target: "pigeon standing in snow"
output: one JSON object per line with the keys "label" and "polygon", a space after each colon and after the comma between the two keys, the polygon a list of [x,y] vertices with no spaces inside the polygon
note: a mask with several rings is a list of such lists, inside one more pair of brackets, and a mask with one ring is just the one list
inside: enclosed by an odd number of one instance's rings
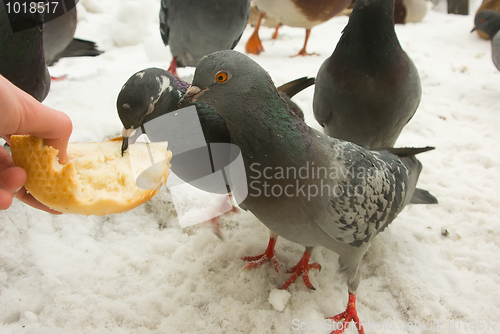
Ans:
{"label": "pigeon standing in snow", "polygon": [[[259,33],[260,24],[265,14],[269,15],[281,24],[293,27],[306,28],[306,33],[304,45],[297,55],[305,56],[310,55],[306,50],[308,41],[312,27],[325,22],[341,12],[352,0],[321,0],[317,1],[303,0],[255,0],[254,3],[261,12],[253,33],[247,42],[246,47],[246,53],[258,54],[264,50],[258,33]],[[274,39],[278,33],[276,31],[273,37]]]}
{"label": "pigeon standing in snow", "polygon": [[500,34],[498,33],[500,29],[500,13],[492,10],[483,10],[485,11],[478,12],[474,19],[475,26],[472,31],[481,31],[487,34],[491,39],[492,55],[492,59],[494,64],[499,71],[500,69]]}
{"label": "pigeon standing in snow", "polygon": [[45,59],[48,66],[51,66],[61,58],[68,57],[93,56],[98,56],[104,52],[98,50],[95,42],[74,38],[77,24],[77,14],[76,7],[75,7],[66,13],[58,16],[57,18],[51,19],[51,17],[46,14],[46,22],[43,28],[44,49]]}
{"label": "pigeon standing in snow", "polygon": [[[413,155],[431,149],[390,149],[393,153],[386,151],[370,151],[358,145],[327,136],[309,127],[302,119],[295,117],[279,95],[270,77],[262,67],[245,55],[234,51],[220,51],[204,57],[197,66],[192,84],[183,99],[192,102],[205,102],[224,118],[228,127],[232,143],[240,148],[246,169],[248,186],[252,189],[240,206],[249,210],[272,231],[289,240],[305,246],[306,250],[303,257],[292,270],[294,274],[281,288],[286,288],[302,273],[306,285],[312,287],[306,272],[318,264],[308,264],[314,246],[323,246],[339,254],[340,271],[347,280],[349,299],[345,312],[331,318],[335,322],[343,319],[342,328],[334,333],[341,333],[353,319],[360,334],[364,332],[356,312],[356,293],[360,280],[359,265],[373,238],[390,224],[409,202],[412,197],[422,166]],[[307,169],[309,177],[297,173]],[[235,197],[244,192],[234,188]]]}
{"label": "pigeon standing in snow", "polygon": [[368,148],[393,147],[403,128],[413,116],[420,102],[422,91],[418,72],[413,62],[402,48],[395,33],[393,16],[394,2],[385,0],[357,0],[349,21],[332,55],[325,60],[318,72],[313,101],[314,118],[324,127],[327,135],[352,142]]}
{"label": "pigeon standing in snow", "polygon": [[43,44],[43,17],[41,13],[20,12],[9,16],[3,0],[0,0],[0,74],[21,89],[32,96],[39,101],[43,101],[49,92],[50,84],[50,76],[45,62]]}
{"label": "pigeon standing in snow", "polygon": [[232,49],[237,45],[246,26],[250,10],[250,0],[162,0],[160,12],[160,31],[164,44],[170,46],[170,50],[173,57],[169,70],[175,76],[177,67],[195,66],[203,56],[216,51]]}

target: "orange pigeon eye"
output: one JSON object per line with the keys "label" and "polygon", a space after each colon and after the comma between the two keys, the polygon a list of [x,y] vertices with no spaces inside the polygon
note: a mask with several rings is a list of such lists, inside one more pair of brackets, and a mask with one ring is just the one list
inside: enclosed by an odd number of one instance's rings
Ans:
{"label": "orange pigeon eye", "polygon": [[216,81],[220,83],[222,83],[228,80],[228,76],[227,73],[226,73],[222,71],[219,72],[215,75],[215,77]]}

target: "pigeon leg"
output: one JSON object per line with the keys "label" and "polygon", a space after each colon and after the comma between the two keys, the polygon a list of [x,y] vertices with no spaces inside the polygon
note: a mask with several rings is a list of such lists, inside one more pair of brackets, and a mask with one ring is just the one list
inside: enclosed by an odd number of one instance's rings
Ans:
{"label": "pigeon leg", "polygon": [[[228,211],[224,213],[219,216],[209,219],[207,222],[210,226],[212,228],[213,232],[220,240],[224,240],[220,225],[220,217],[223,215],[230,215],[234,213],[239,213],[240,211],[236,205],[235,206],[232,194],[228,194],[232,208]],[[222,211],[225,206],[225,201],[224,199],[224,203],[221,204],[221,210],[218,212]]]}
{"label": "pigeon leg", "polygon": [[255,29],[253,33],[247,42],[246,46],[245,48],[247,53],[258,55],[259,54],[264,50],[260,39],[258,33],[260,26],[262,20],[265,14],[262,11],[259,15],[258,21],[255,27]]}
{"label": "pigeon leg", "polygon": [[168,73],[169,72],[178,77],[177,70],[176,72],[177,66],[177,57],[173,57],[172,61],[168,69]]}
{"label": "pigeon leg", "polygon": [[272,39],[275,39],[273,40],[277,39],[278,35],[278,32],[279,28],[283,25],[279,24],[278,24],[275,29],[275,31],[272,36]]}
{"label": "pigeon leg", "polygon": [[263,254],[255,256],[249,256],[240,258],[245,261],[250,261],[243,269],[248,269],[255,268],[259,267],[266,262],[270,261],[273,265],[277,272],[281,274],[280,266],[274,255],[275,251],[274,252],[276,242],[278,237],[279,236],[270,230],[270,237],[269,242],[265,252]]}
{"label": "pigeon leg", "polygon": [[311,283],[309,278],[308,273],[310,269],[316,269],[321,270],[321,266],[317,263],[313,263],[309,264],[309,260],[313,249],[313,247],[307,247],[300,261],[293,267],[288,270],[287,269],[287,273],[294,273],[284,284],[281,288],[281,291],[289,287],[293,283],[294,283],[299,276],[302,275],[304,282],[309,289],[316,290],[314,286]]}
{"label": "pigeon leg", "polygon": [[364,330],[359,320],[356,309],[356,293],[349,292],[349,297],[347,307],[345,311],[333,317],[327,318],[335,322],[337,322],[344,319],[343,323],[341,328],[334,331],[330,334],[339,334],[343,333],[345,329],[347,329],[351,321],[354,321],[359,334],[364,334]]}
{"label": "pigeon leg", "polygon": [[304,47],[295,55],[291,57],[304,56],[314,55],[318,55],[320,54],[314,53],[307,53],[306,50],[307,45],[309,37],[310,37],[311,29],[306,29],[306,33]]}

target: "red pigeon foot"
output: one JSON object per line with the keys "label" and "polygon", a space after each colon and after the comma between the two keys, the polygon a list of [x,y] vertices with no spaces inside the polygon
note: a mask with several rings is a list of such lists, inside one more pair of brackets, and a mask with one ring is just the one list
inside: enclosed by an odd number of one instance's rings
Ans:
{"label": "red pigeon foot", "polygon": [[258,55],[259,54],[264,50],[260,39],[258,33],[260,26],[262,20],[265,14],[262,11],[259,15],[258,21],[255,27],[255,29],[253,33],[247,42],[246,46],[245,47],[247,53]]}
{"label": "red pigeon foot", "polygon": [[177,77],[179,77],[176,71],[177,67],[177,57],[173,57],[172,61],[168,69],[168,71]]}
{"label": "red pigeon foot", "polygon": [[334,331],[330,334],[340,334],[344,332],[344,330],[348,328],[351,321],[354,321],[359,334],[364,334],[364,330],[359,320],[356,309],[356,294],[349,293],[349,297],[347,307],[345,311],[333,317],[327,318],[333,321],[337,322],[344,319],[343,323],[341,328]]}
{"label": "red pigeon foot", "polygon": [[271,232],[271,236],[266,250],[263,254],[255,256],[248,256],[240,258],[244,261],[250,261],[243,269],[243,270],[255,268],[259,267],[268,261],[272,263],[277,272],[281,274],[280,266],[274,255],[274,250],[277,239],[277,235]]}
{"label": "red pigeon foot", "polygon": [[314,269],[321,270],[321,266],[317,263],[313,263],[309,264],[309,260],[311,256],[312,247],[307,247],[300,261],[293,267],[288,270],[287,269],[287,273],[294,273],[284,284],[281,288],[281,290],[287,289],[291,284],[295,282],[300,275],[302,275],[305,284],[308,288],[312,290],[316,290],[314,286],[311,283],[308,274],[309,270]]}

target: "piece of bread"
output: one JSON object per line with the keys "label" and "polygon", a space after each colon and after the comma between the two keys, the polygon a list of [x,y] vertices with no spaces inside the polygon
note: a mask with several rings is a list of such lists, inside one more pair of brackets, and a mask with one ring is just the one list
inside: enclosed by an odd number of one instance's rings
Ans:
{"label": "piece of bread", "polygon": [[[25,135],[16,135],[11,137],[11,151],[14,163],[27,171],[27,180],[25,187],[37,200],[55,210],[65,213],[71,213],[87,215],[103,215],[122,212],[132,209],[147,201],[157,193],[161,185],[165,183],[170,170],[171,152],[167,150],[167,142],[153,143],[137,143],[129,146],[122,158],[121,151],[121,138],[99,143],[70,143],[67,150],[68,156],[68,163],[64,165],[59,164],[57,156],[59,151],[50,146],[44,146],[43,139]],[[149,181],[154,180],[154,185],[149,189],[141,189],[136,184],[136,177],[144,170],[152,165],[152,157],[157,166],[160,161],[162,168],[160,174],[157,167],[155,174],[146,176]]]}

